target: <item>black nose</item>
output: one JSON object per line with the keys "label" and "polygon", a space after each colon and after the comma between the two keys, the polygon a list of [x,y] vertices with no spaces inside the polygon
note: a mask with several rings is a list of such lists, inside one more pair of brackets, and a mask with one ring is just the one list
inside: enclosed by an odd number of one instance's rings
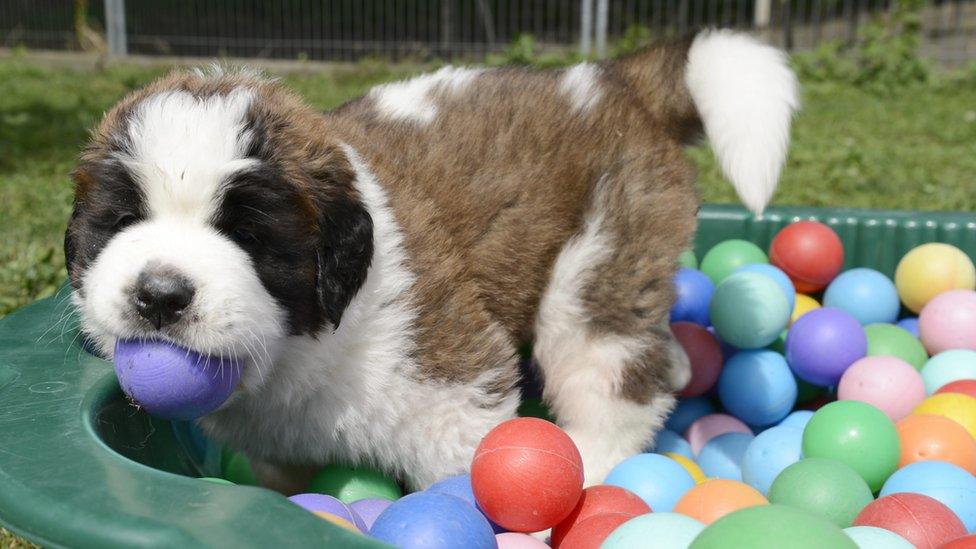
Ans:
{"label": "black nose", "polygon": [[138,278],[134,290],[133,301],[136,309],[140,315],[147,320],[157,329],[172,324],[181,318],[189,305],[194,295],[194,288],[187,278],[177,273],[162,271],[153,270],[142,272]]}

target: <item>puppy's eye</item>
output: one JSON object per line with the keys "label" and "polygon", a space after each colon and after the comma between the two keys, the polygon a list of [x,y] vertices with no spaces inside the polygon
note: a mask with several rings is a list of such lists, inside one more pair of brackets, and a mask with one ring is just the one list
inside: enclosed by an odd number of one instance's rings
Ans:
{"label": "puppy's eye", "polygon": [[131,213],[122,213],[117,216],[111,228],[115,231],[119,231],[129,226],[138,221],[137,216]]}
{"label": "puppy's eye", "polygon": [[230,234],[233,241],[242,246],[252,245],[257,242],[256,236],[250,231],[244,228],[237,228]]}

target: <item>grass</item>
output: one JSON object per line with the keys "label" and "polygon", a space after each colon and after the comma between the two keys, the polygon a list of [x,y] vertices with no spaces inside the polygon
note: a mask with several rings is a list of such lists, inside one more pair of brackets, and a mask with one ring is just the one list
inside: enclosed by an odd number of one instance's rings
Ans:
{"label": "grass", "polygon": [[[803,85],[803,110],[797,119],[789,161],[774,203],[935,210],[976,210],[976,85],[941,77],[936,84],[912,87],[882,95],[840,83],[816,83]],[[102,71],[40,67],[22,59],[0,60],[0,243],[0,317],[40,297],[52,294],[65,277],[61,247],[64,227],[70,211],[71,190],[68,175],[88,128],[120,97],[166,71],[122,65]],[[374,84],[402,77],[417,69],[366,63],[355,67],[287,75],[283,80],[318,108],[329,108],[358,95]],[[733,191],[722,179],[708,148],[696,147],[689,152],[700,168],[699,188],[707,202],[736,202]]]}

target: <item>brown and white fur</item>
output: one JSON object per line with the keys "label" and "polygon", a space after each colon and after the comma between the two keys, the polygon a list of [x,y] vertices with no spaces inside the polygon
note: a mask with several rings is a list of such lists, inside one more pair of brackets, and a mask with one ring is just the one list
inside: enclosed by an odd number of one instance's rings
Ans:
{"label": "brown and white fur", "polygon": [[[588,483],[600,482],[613,465],[649,445],[689,375],[687,359],[666,325],[678,255],[692,243],[698,201],[683,147],[705,132],[724,171],[749,209],[761,211],[774,190],[786,152],[798,87],[782,53],[741,34],[708,30],[686,41],[667,43],[615,61],[581,64],[562,70],[448,68],[381,87],[328,113],[315,112],[276,82],[245,72],[176,72],[125,98],[100,122],[75,171],[76,200],[64,247],[84,329],[109,357],[117,338],[162,338],[207,353],[245,358],[242,384],[223,407],[200,420],[207,433],[252,457],[269,484],[285,487],[294,472],[337,460],[374,464],[417,488],[466,469],[480,438],[493,426],[513,416],[519,403],[516,346],[531,338],[544,381],[544,398],[582,452]],[[134,304],[148,274],[186,289],[187,302],[161,313],[139,314]]]}

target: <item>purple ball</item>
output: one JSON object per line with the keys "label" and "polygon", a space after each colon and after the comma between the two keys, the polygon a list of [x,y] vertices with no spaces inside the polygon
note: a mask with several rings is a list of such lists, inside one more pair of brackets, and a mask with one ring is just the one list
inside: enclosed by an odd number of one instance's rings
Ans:
{"label": "purple ball", "polygon": [[348,521],[357,527],[360,531],[365,533],[368,529],[363,519],[346,504],[334,497],[322,494],[312,493],[305,493],[292,496],[288,498],[290,501],[311,512],[325,512],[339,517]]}
{"label": "purple ball", "polygon": [[379,515],[394,502],[380,498],[368,498],[352,502],[349,506],[353,512],[361,518],[365,528],[364,532],[368,532]]}
{"label": "purple ball", "polygon": [[857,319],[841,309],[825,307],[810,312],[800,317],[789,330],[786,341],[786,356],[789,366],[800,379],[818,386],[835,386],[849,366],[867,354],[867,339],[863,328]]}
{"label": "purple ball", "polygon": [[114,359],[115,371],[122,389],[134,402],[152,415],[171,420],[189,420],[198,418],[220,407],[232,393],[239,380],[242,364],[238,359],[209,356],[165,342],[149,340],[120,340],[116,344]]}
{"label": "purple ball", "polygon": [[682,267],[673,278],[676,292],[676,300],[670,312],[670,323],[682,321],[692,322],[704,326],[708,326],[710,322],[709,311],[710,302],[715,289],[715,285],[708,276],[698,270]]}

